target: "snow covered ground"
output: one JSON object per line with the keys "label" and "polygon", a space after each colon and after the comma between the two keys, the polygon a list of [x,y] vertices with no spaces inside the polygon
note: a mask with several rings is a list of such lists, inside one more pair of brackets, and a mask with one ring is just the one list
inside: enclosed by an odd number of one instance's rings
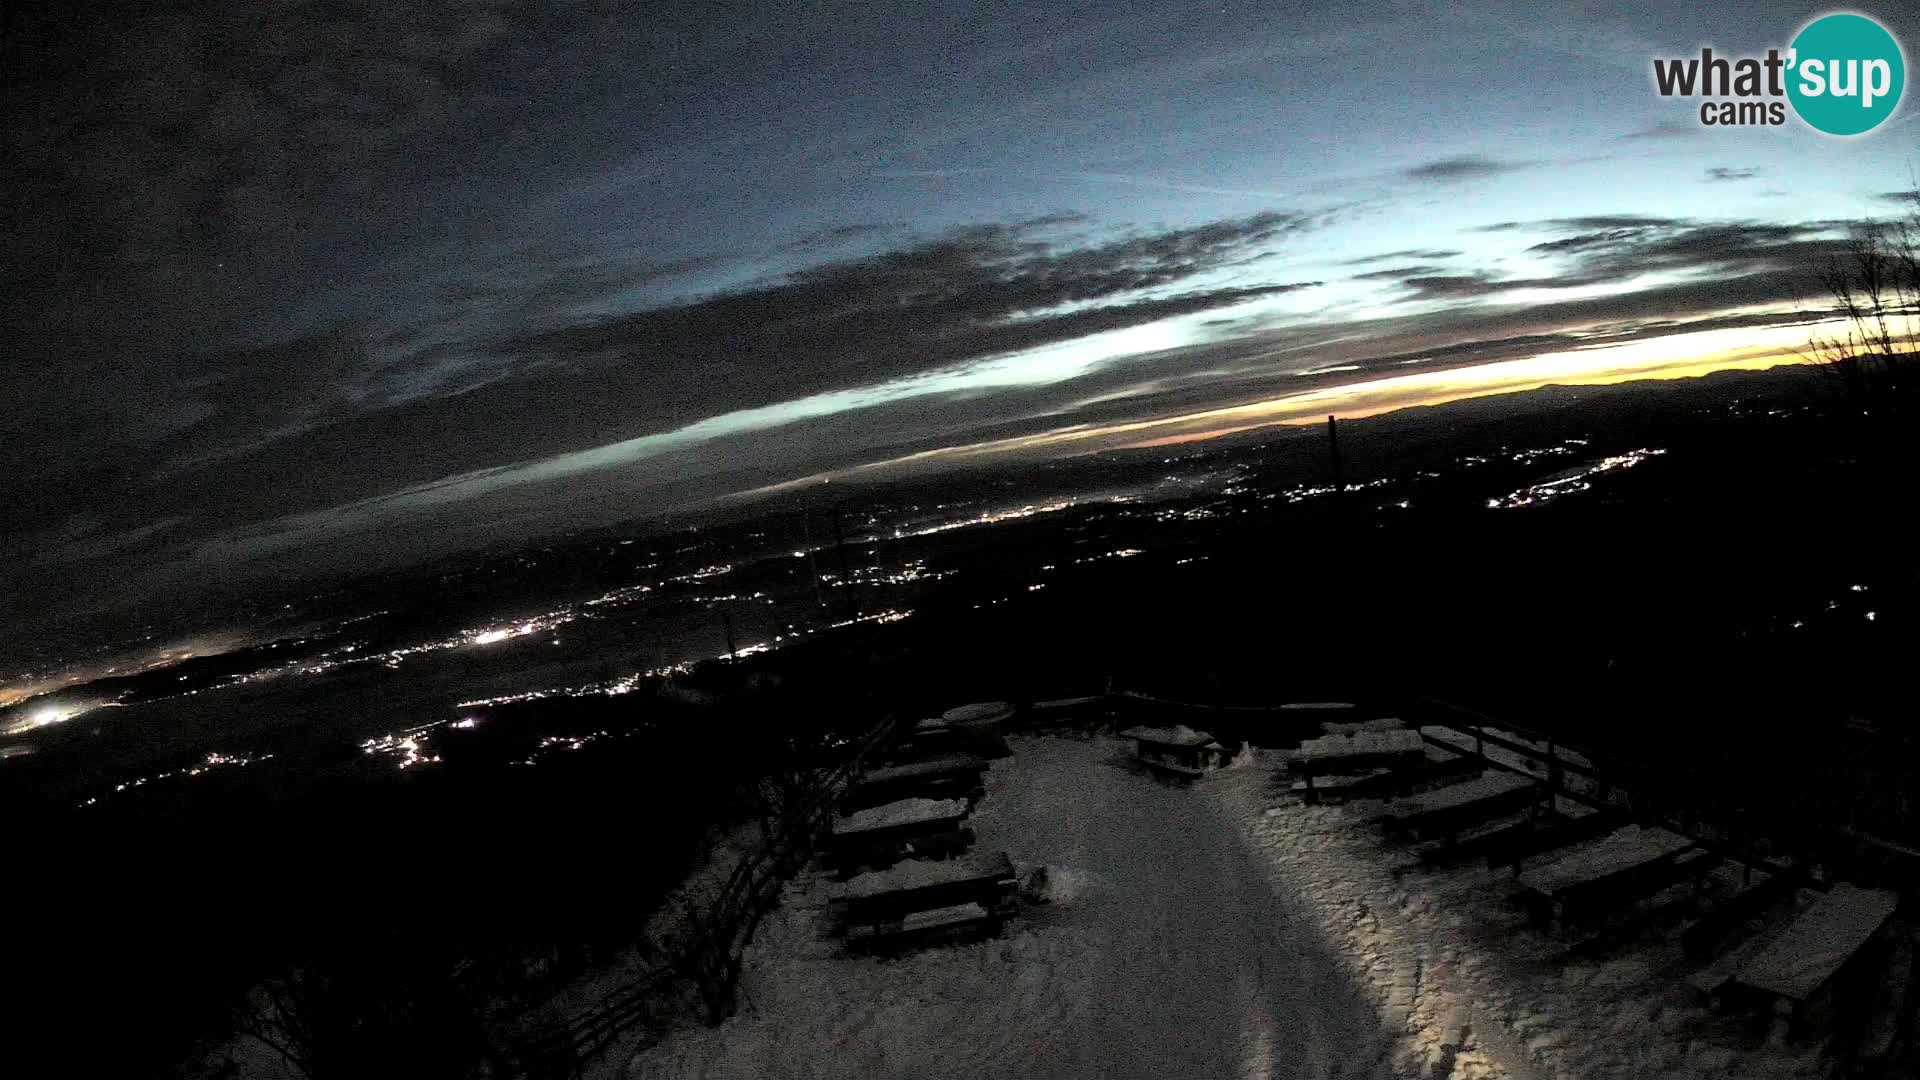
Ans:
{"label": "snow covered ground", "polygon": [[1501,1077],[1574,1080],[1735,1077],[1768,1080],[1824,1075],[1817,1050],[1766,1045],[1765,1031],[1737,1017],[1718,1017],[1687,995],[1675,943],[1640,945],[1608,963],[1562,962],[1563,945],[1526,928],[1524,914],[1505,905],[1511,877],[1481,867],[1417,870],[1362,823],[1379,805],[1305,806],[1274,792],[1278,754],[1259,753],[1188,787],[1164,784],[1129,766],[1123,740],[1015,739],[1013,757],[993,763],[973,824],[983,851],[1006,850],[1020,866],[1045,866],[1052,905],[1028,905],[1000,939],[884,959],[847,957],[828,933],[825,879],[799,879],[749,949],[740,1015],[716,1029],[685,1025],[624,1065],[625,1077],[1200,1077]]}
{"label": "snow covered ground", "polygon": [[1426,1068],[1405,1075],[1469,1078],[1532,1077],[1547,1080],[1669,1080],[1735,1077],[1757,1080],[1825,1076],[1827,1068],[1816,1049],[1772,1044],[1742,1016],[1716,1016],[1681,982],[1678,941],[1644,943],[1611,960],[1598,963],[1562,960],[1565,945],[1529,928],[1525,914],[1503,902],[1514,888],[1510,874],[1477,864],[1445,869],[1411,867],[1362,823],[1380,804],[1361,802],[1339,807],[1282,804],[1276,808],[1257,784],[1235,783],[1217,789],[1267,858],[1274,889],[1300,894],[1379,1005],[1382,1024],[1400,1035],[1404,1058],[1424,1058]]}
{"label": "snow covered ground", "polygon": [[1005,849],[1021,865],[1045,865],[1053,904],[1028,906],[997,941],[923,951],[895,960],[845,957],[827,935],[823,881],[808,881],[764,924],[749,952],[741,1014],[718,1029],[682,1028],[631,1064],[632,1077],[1153,1077],[1389,1077],[1391,1040],[1379,1028],[1375,1008],[1341,956],[1324,942],[1309,912],[1274,892],[1241,824],[1202,782],[1188,789],[1159,782],[1130,766],[1124,740],[1018,739],[1014,756],[993,764],[987,794],[971,821],[983,850]]}

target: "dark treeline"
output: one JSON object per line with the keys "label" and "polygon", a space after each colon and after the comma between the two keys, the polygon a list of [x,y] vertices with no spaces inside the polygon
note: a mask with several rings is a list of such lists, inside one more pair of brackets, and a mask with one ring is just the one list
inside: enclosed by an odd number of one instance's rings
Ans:
{"label": "dark treeline", "polygon": [[[746,667],[676,689],[495,708],[470,730],[438,729],[424,749],[444,760],[403,771],[386,762],[357,763],[326,777],[275,778],[272,761],[73,811],[35,805],[17,790],[8,799],[9,984],[24,1003],[6,1057],[32,1065],[19,1075],[163,1076],[202,1049],[258,1022],[263,985],[300,1006],[308,1046],[299,1047],[313,1076],[465,1076],[518,1019],[566,980],[643,941],[645,921],[705,850],[715,830],[750,818],[753,778],[842,754],[841,730],[864,725],[871,703],[832,684],[760,672],[745,686]],[[539,742],[598,733],[577,751]]]}

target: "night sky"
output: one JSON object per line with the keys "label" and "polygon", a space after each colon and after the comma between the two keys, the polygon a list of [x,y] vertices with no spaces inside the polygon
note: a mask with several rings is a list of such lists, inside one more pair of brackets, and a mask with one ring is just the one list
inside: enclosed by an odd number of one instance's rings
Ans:
{"label": "night sky", "polygon": [[[1850,220],[1893,212],[1916,163],[1912,102],[1872,135],[1841,141],[1804,128],[1702,129],[1693,104],[1654,94],[1651,58],[1782,46],[1820,8],[1792,5],[1351,3],[1304,15],[1274,4],[726,4],[423,0],[407,3],[189,2],[177,5],[8,4],[4,362],[0,370],[0,584],[23,619],[76,617],[208,579],[358,567],[600,523],[821,476],[868,476],[1179,440],[1333,412],[1352,415],[1496,390],[1773,363],[1805,341],[1817,265]],[[1864,6],[1908,42],[1920,24],[1890,5]]]}

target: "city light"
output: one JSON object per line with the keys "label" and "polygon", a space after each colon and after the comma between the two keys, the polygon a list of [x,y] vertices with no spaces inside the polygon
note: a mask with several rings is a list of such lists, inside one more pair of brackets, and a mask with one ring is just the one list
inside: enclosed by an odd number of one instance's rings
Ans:
{"label": "city light", "polygon": [[1604,473],[1631,468],[1653,457],[1665,454],[1667,450],[1654,448],[1642,448],[1611,456],[1562,473],[1499,498],[1490,498],[1487,502],[1488,509],[1504,509],[1542,505],[1567,494],[1589,490],[1592,486],[1591,478]]}

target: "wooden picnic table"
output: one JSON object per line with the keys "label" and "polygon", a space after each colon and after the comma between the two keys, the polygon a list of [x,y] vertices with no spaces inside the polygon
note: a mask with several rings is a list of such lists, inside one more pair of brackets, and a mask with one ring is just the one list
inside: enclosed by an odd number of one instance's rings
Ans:
{"label": "wooden picnic table", "polygon": [[1510,773],[1496,773],[1397,800],[1387,805],[1378,819],[1388,831],[1419,835],[1441,835],[1489,820],[1529,805],[1538,798],[1538,785],[1528,778]]}
{"label": "wooden picnic table", "polygon": [[846,924],[878,924],[901,920],[910,913],[976,902],[989,912],[1005,913],[1014,901],[1015,870],[1005,851],[941,861],[907,861],[885,871],[857,876],[839,889],[835,900],[842,906]]}
{"label": "wooden picnic table", "polygon": [[1665,829],[1628,825],[1573,850],[1552,861],[1523,871],[1518,878],[1519,883],[1534,899],[1536,912],[1549,919],[1564,918],[1576,910],[1592,907],[1591,899],[1615,894],[1635,880],[1652,875],[1697,847],[1692,839]]}
{"label": "wooden picnic table", "polygon": [[910,852],[956,854],[972,846],[973,834],[964,824],[970,809],[966,800],[913,798],[869,808],[834,819],[825,850],[829,862],[844,874],[862,866],[883,867],[892,865]]}
{"label": "wooden picnic table", "polygon": [[851,811],[872,807],[912,796],[973,796],[982,786],[982,778],[989,766],[988,762],[976,756],[951,754],[929,759],[871,770],[852,785],[840,800],[841,808]]}
{"label": "wooden picnic table", "polygon": [[860,875],[845,884],[835,902],[841,910],[841,926],[850,948],[873,950],[908,946],[914,942],[979,929],[993,932],[1018,909],[1015,869],[1005,852],[987,856],[964,857],[941,861],[910,860],[885,871]]}
{"label": "wooden picnic table", "polygon": [[835,817],[830,834],[836,840],[862,839],[870,836],[899,830],[920,831],[954,824],[965,818],[969,811],[964,800],[952,799],[908,798]]}
{"label": "wooden picnic table", "polygon": [[1531,827],[1517,828],[1489,841],[1484,851],[1489,869],[1512,865],[1516,876],[1522,871],[1526,860],[1569,849],[1574,845],[1611,833],[1626,823],[1621,815],[1606,811],[1569,813],[1556,810]]}
{"label": "wooden picnic table", "polygon": [[1815,996],[1890,920],[1898,906],[1898,895],[1890,891],[1858,888],[1841,883],[1797,916],[1782,934],[1740,965],[1733,977],[1734,983],[1771,996],[1791,1007],[1799,1007]]}
{"label": "wooden picnic table", "polygon": [[1375,765],[1386,765],[1426,756],[1426,744],[1419,732],[1407,729],[1367,731],[1349,735],[1329,735],[1302,741],[1294,764],[1297,771],[1308,775],[1352,771]]}

